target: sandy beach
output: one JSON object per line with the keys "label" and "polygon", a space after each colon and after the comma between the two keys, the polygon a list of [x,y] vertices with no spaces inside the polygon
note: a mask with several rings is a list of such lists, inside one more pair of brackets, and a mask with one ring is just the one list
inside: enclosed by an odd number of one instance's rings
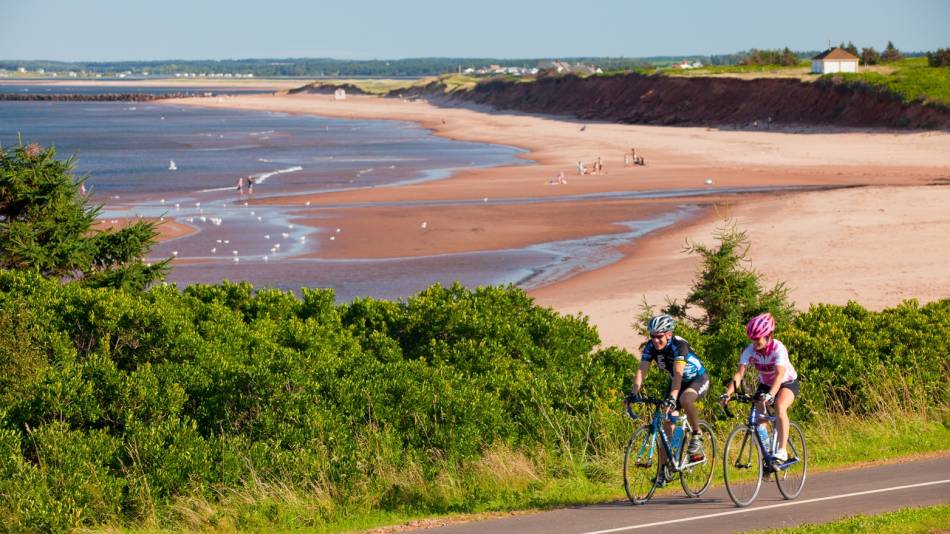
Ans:
{"label": "sandy beach", "polygon": [[[340,259],[418,257],[477,250],[497,250],[624,231],[623,222],[650,218],[688,204],[704,208],[672,226],[616,247],[622,260],[531,291],[537,302],[565,313],[584,313],[598,328],[604,343],[634,350],[642,342],[629,326],[643,301],[660,306],[667,296],[682,299],[688,291],[698,262],[681,251],[686,239],[709,244],[724,217],[731,217],[751,237],[750,265],[762,273],[766,284],[785,281],[798,308],[817,302],[842,304],[852,299],[875,310],[912,298],[925,302],[950,296],[950,249],[950,208],[950,134],[944,132],[782,131],[744,131],[590,123],[559,118],[436,106],[427,103],[365,97],[336,101],[325,95],[245,95],[197,100],[175,100],[174,104],[275,111],[345,118],[413,121],[447,138],[521,147],[530,165],[461,170],[444,180],[257,201],[312,206],[294,213],[301,224],[345,226],[347,238],[315,251],[314,257]],[[802,187],[806,190],[731,194],[730,188]],[[685,190],[681,198],[659,200],[640,197],[644,192]],[[578,175],[578,160],[590,169],[599,156],[604,163],[604,175]],[[646,158],[647,166],[624,166],[623,158],[633,148]],[[567,184],[549,183],[563,171]],[[404,202],[424,202],[426,207],[405,207]]]}

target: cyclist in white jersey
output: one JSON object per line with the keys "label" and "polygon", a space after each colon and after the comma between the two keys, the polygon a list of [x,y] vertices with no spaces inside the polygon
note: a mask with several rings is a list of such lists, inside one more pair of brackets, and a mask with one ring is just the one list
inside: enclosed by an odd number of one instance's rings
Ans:
{"label": "cyclist in white jersey", "polygon": [[759,376],[759,385],[755,396],[759,399],[759,409],[765,411],[765,403],[774,405],[778,430],[777,437],[779,445],[774,455],[774,460],[778,463],[784,463],[787,459],[786,442],[789,429],[788,409],[799,394],[798,376],[790,361],[786,347],[779,341],[774,339],[775,321],[770,313],[763,313],[753,318],[747,325],[747,335],[753,341],[741,353],[737,371],[720,400],[724,406],[734,393],[735,384],[740,383],[750,363],[757,369]]}

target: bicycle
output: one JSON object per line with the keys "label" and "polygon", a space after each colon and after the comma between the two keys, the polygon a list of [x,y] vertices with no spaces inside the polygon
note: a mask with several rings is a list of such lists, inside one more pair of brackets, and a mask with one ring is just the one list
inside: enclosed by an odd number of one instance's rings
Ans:
{"label": "bicycle", "polygon": [[[782,496],[788,500],[794,499],[801,493],[807,474],[807,452],[804,434],[796,422],[790,421],[787,442],[788,460],[776,466],[773,456],[776,449],[777,433],[775,426],[776,417],[768,413],[760,413],[757,407],[757,399],[752,395],[737,392],[734,397],[736,401],[750,403],[750,412],[747,421],[736,426],[730,433],[725,443],[723,464],[725,485],[730,498],[739,507],[746,507],[755,500],[761,487],[763,472],[768,476],[774,473],[777,486]],[[767,438],[768,443],[764,443],[757,430],[757,425],[764,421],[770,422],[773,432]],[[723,409],[727,416],[733,417],[732,413],[725,404]]]}
{"label": "bicycle", "polygon": [[[699,421],[699,426],[703,433],[701,455],[695,455],[691,458],[686,451],[691,428],[683,415],[681,420],[677,417],[665,414],[662,408],[663,399],[642,398],[635,402],[655,405],[651,423],[643,425],[635,431],[626,446],[623,469],[625,491],[632,504],[644,504],[652,497],[657,488],[679,475],[684,492],[690,497],[698,498],[710,487],[716,457],[717,441],[712,426],[704,421]],[[674,444],[662,429],[663,420],[674,422],[674,437],[677,424],[683,429],[682,436]],[[639,420],[632,409],[630,401],[625,401],[626,413],[635,421]],[[665,453],[665,462],[659,459],[659,448],[661,444]]]}

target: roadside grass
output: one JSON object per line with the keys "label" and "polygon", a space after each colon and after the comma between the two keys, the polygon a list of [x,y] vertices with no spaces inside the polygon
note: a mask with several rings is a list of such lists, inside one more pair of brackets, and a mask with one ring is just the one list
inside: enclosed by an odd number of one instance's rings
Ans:
{"label": "roadside grass", "polygon": [[[248,531],[329,533],[358,531],[404,524],[439,524],[475,520],[522,511],[619,501],[626,505],[622,479],[623,446],[635,427],[630,421],[618,419],[600,423],[602,433],[588,450],[559,454],[548,451],[520,452],[502,444],[491,448],[478,460],[461,466],[444,462],[425,474],[421,465],[408,465],[362,482],[357,491],[345,496],[328,484],[292,485],[255,479],[246,481],[243,487],[223,490],[212,496],[183,497],[143,518],[136,525],[105,525],[92,531],[143,533],[168,532],[229,532]],[[813,473],[846,467],[950,451],[950,417],[947,410],[939,410],[928,417],[918,413],[884,414],[866,418],[838,415],[804,425],[809,447],[809,472]],[[721,421],[717,426],[719,456],[725,435],[735,423]],[[678,481],[661,490],[658,495],[682,494]],[[714,487],[722,484],[721,463],[714,471]],[[946,518],[950,512],[944,509],[937,518]]]}
{"label": "roadside grass", "polygon": [[950,531],[950,503],[930,507],[906,508],[893,512],[870,516],[858,515],[826,524],[812,524],[789,528],[757,531],[756,532],[771,534],[827,534],[877,532],[885,532],[891,534],[908,534],[942,532]]}

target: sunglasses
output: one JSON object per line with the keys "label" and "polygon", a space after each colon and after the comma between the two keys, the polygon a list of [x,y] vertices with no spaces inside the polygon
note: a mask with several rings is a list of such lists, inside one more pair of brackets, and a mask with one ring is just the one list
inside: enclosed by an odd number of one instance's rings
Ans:
{"label": "sunglasses", "polygon": [[653,334],[649,336],[653,339],[663,339],[661,338],[665,337],[666,333],[665,332],[663,333]]}

